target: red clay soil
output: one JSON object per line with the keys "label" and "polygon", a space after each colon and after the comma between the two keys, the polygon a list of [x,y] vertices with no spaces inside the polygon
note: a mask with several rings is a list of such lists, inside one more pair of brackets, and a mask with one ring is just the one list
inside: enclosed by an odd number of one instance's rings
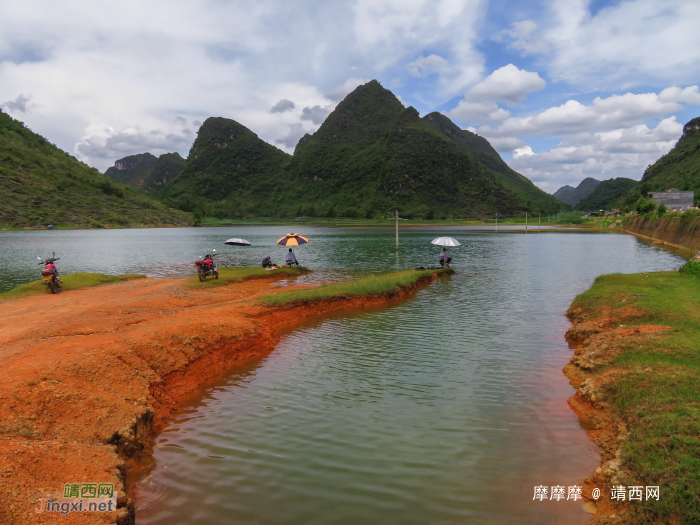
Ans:
{"label": "red clay soil", "polygon": [[[584,498],[594,512],[591,525],[634,525],[633,521],[626,514],[630,504],[610,500],[610,487],[621,483],[629,474],[623,470],[620,459],[623,445],[629,434],[624,422],[617,418],[604,393],[606,385],[619,379],[618,371],[613,367],[608,366],[623,349],[623,345],[671,329],[667,326],[651,325],[639,325],[627,328],[622,323],[628,323],[639,317],[640,312],[632,307],[616,309],[613,315],[605,308],[597,318],[588,318],[581,307],[571,307],[567,314],[573,325],[567,332],[566,337],[570,347],[575,350],[574,355],[563,371],[577,391],[568,401],[571,408],[578,416],[582,426],[600,449],[601,466],[595,470],[594,474],[583,481],[582,486]],[[592,494],[595,488],[600,489],[600,495],[596,500]]]}
{"label": "red clay soil", "polygon": [[[272,351],[279,340],[278,330],[331,311],[383,304],[413,292],[416,287],[381,297],[324,300],[291,307],[264,307],[255,298],[291,288],[276,287],[273,277],[199,289],[180,279],[146,279],[51,295],[42,294],[0,301],[0,508],[0,524],[133,524],[133,506],[126,483],[126,471],[136,467],[138,454],[146,449],[150,437],[161,429],[176,409],[177,400],[236,366]],[[65,483],[113,483],[119,495],[118,508],[111,512],[35,513],[45,499],[62,499]]]}

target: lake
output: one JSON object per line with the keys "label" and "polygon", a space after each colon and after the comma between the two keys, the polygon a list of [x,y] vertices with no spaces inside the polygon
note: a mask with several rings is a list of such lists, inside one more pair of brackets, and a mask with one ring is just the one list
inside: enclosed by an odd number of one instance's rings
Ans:
{"label": "lake", "polygon": [[[575,485],[599,465],[597,450],[565,402],[574,390],[560,371],[572,355],[563,337],[569,324],[564,314],[574,297],[588,288],[597,275],[676,269],[684,262],[680,257],[626,235],[589,233],[511,233],[455,227],[403,229],[400,253],[396,254],[393,229],[343,229],[303,228],[312,242],[297,249],[298,260],[317,271],[299,280],[318,282],[436,263],[439,249],[429,244],[438,235],[453,235],[463,246],[451,249],[456,275],[440,279],[407,299],[383,308],[340,314],[308,322],[283,334],[279,345],[271,355],[233,371],[180,404],[182,410],[155,440],[152,469],[136,490],[137,524],[272,524],[584,524],[589,520],[579,501],[533,501],[534,485]],[[274,244],[290,227],[36,232],[0,232],[0,284],[5,288],[37,277],[32,257],[56,251],[62,272],[146,273],[152,276],[189,275],[194,258],[215,247],[230,264],[236,251],[221,244],[227,237],[243,237],[255,245],[240,252],[241,260],[254,265],[267,254],[280,261],[286,251]]]}

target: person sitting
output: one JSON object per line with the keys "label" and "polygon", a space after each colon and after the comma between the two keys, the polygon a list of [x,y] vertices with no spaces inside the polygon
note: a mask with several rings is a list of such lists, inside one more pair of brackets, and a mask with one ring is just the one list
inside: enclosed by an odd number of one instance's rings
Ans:
{"label": "person sitting", "polygon": [[270,268],[274,265],[273,264],[270,256],[266,256],[262,261],[262,267],[266,268]]}
{"label": "person sitting", "polygon": [[450,263],[452,259],[448,254],[445,247],[443,250],[440,255],[440,264],[441,266],[445,266],[448,268],[450,267]]}
{"label": "person sitting", "polygon": [[291,247],[286,255],[285,262],[285,263],[290,266],[299,266],[299,264],[294,253]]}

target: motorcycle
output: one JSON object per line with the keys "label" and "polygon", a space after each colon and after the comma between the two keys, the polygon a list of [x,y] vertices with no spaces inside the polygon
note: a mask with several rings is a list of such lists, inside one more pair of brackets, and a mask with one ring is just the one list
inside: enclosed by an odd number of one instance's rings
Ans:
{"label": "motorcycle", "polygon": [[207,254],[205,257],[201,258],[195,262],[195,268],[197,271],[200,282],[204,282],[208,276],[213,276],[214,279],[218,279],[219,276],[218,271],[218,266],[214,259],[218,254],[213,253],[217,250],[214,249],[211,254]]}
{"label": "motorcycle", "polygon": [[61,281],[54,263],[61,259],[55,257],[55,251],[52,257],[43,261],[38,255],[39,265],[44,265],[44,269],[42,271],[42,276],[49,292],[53,294],[57,294]]}

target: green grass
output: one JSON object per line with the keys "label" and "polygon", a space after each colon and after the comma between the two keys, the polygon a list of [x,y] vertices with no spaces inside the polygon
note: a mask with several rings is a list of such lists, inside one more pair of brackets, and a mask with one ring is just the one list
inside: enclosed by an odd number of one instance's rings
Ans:
{"label": "green grass", "polygon": [[[76,273],[72,274],[64,274],[60,275],[62,282],[58,292],[65,291],[74,290],[130,280],[146,278],[146,276],[137,274],[129,274],[116,276],[97,273]],[[0,294],[0,299],[12,298],[37,293],[48,293],[45,281],[42,279],[21,285],[6,292]]]}
{"label": "green grass", "polygon": [[356,296],[374,296],[394,293],[404,288],[410,287],[420,280],[436,273],[447,275],[455,272],[450,269],[441,269],[439,270],[428,270],[422,271],[410,270],[384,274],[374,275],[345,282],[300,290],[293,290],[264,297],[262,300],[265,304],[274,305],[292,304],[297,302],[301,303],[315,300]]}
{"label": "green grass", "polygon": [[700,279],[678,272],[660,272],[631,275],[610,275],[597,278],[590,290],[576,298],[575,304],[583,306],[588,313],[603,315],[605,306],[614,309],[632,306],[636,312],[620,319],[626,325],[651,324],[668,326],[670,330],[664,333],[623,342],[626,350],[617,356],[612,365],[620,380],[608,384],[608,393],[619,416],[625,421],[632,434],[625,444],[623,461],[639,485],[660,485],[662,499],[658,502],[645,502],[635,507],[640,514],[638,523],[667,522],[672,517],[680,517],[680,523],[700,523],[700,388]]}
{"label": "green grass", "polygon": [[218,268],[219,278],[217,279],[208,276],[206,282],[200,282],[197,275],[188,278],[188,284],[193,287],[200,288],[204,288],[222,285],[232,282],[236,282],[250,279],[286,276],[297,276],[311,272],[305,267],[284,268],[268,271],[261,267],[245,267],[243,268]]}

